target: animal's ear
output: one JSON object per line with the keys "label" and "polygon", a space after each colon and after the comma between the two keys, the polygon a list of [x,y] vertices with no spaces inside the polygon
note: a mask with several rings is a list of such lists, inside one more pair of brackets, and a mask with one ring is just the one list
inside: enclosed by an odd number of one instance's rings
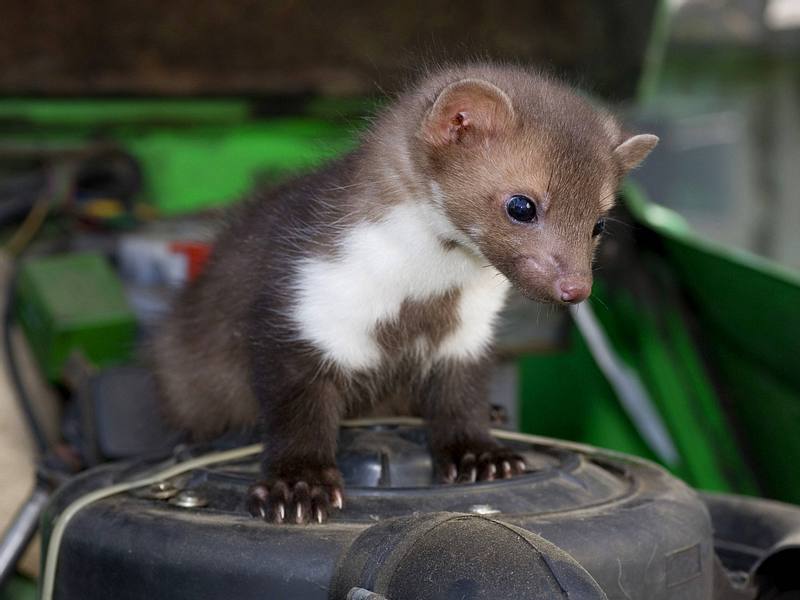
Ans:
{"label": "animal's ear", "polygon": [[649,154],[657,144],[659,140],[657,136],[650,134],[641,134],[630,137],[617,146],[614,151],[614,155],[618,163],[624,172],[627,172],[639,165]]}
{"label": "animal's ear", "polygon": [[461,141],[467,133],[473,131],[490,135],[495,134],[512,124],[514,119],[514,110],[508,95],[498,87],[486,81],[475,79],[463,79],[447,86],[439,95],[423,121],[419,134],[425,140],[433,145],[440,146]]}

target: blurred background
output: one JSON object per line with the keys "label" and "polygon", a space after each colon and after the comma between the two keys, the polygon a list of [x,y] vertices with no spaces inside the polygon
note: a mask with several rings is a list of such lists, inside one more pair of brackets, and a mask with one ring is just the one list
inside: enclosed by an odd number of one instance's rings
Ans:
{"label": "blurred background", "polygon": [[[352,148],[369,115],[428,66],[468,60],[502,60],[534,66],[570,82],[623,116],[631,130],[657,133],[662,142],[622,191],[616,218],[599,256],[595,294],[585,309],[572,314],[513,299],[503,321],[493,393],[496,424],[530,433],[581,441],[657,460],[695,487],[770,497],[800,504],[800,435],[800,53],[800,0],[609,0],[383,3],[234,0],[11,2],[0,7],[0,217],[3,248],[1,295],[5,300],[0,401],[0,527],[22,506],[40,506],[53,487],[88,466],[154,452],[175,442],[174,434],[155,421],[153,390],[135,359],[136,345],[153,329],[174,291],[201,271],[222,209],[258,187],[271,185]],[[38,562],[33,548],[0,593],[0,598],[32,598]],[[13,571],[14,562],[0,553],[0,574]]]}

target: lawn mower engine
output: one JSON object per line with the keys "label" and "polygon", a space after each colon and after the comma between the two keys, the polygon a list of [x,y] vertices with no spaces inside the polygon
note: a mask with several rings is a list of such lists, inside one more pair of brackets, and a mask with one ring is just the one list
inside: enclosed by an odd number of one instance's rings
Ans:
{"label": "lawn mower engine", "polygon": [[[76,478],[57,492],[44,516],[45,550],[54,572],[52,597],[58,600],[230,600],[296,599],[311,600],[446,600],[450,599],[695,600],[796,597],[800,586],[797,570],[800,510],[783,504],[725,496],[703,497],[650,462],[583,446],[495,431],[497,437],[520,452],[527,461],[528,473],[514,479],[458,485],[434,485],[425,429],[416,423],[388,421],[349,425],[341,429],[338,461],[346,482],[345,508],[324,525],[272,525],[250,517],[245,508],[246,490],[258,474],[258,447],[245,448],[240,455],[175,474],[174,466],[224,447],[182,447],[166,460],[104,464]],[[104,494],[75,511],[73,507],[90,493],[121,483],[152,480],[151,484]]]}

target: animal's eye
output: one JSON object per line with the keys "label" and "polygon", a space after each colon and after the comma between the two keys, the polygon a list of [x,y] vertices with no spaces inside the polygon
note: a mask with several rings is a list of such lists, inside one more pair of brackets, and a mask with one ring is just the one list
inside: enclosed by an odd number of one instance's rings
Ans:
{"label": "animal's eye", "polygon": [[520,222],[531,222],[535,220],[537,215],[536,207],[531,199],[523,195],[512,195],[507,202],[506,207],[508,215],[514,220]]}
{"label": "animal's eye", "polygon": [[600,218],[596,222],[592,231],[592,237],[595,237],[601,234],[605,230],[606,222],[605,218]]}

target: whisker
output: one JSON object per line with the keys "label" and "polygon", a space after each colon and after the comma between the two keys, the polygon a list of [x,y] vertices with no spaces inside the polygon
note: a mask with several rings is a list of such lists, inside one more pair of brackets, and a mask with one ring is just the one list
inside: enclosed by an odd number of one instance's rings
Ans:
{"label": "whisker", "polygon": [[613,222],[613,223],[620,224],[630,229],[634,229],[634,225],[626,221],[617,218],[611,217],[606,217],[606,221]]}
{"label": "whisker", "polygon": [[603,300],[596,296],[592,296],[592,300],[597,302],[608,312],[610,312],[610,308],[608,306]]}

